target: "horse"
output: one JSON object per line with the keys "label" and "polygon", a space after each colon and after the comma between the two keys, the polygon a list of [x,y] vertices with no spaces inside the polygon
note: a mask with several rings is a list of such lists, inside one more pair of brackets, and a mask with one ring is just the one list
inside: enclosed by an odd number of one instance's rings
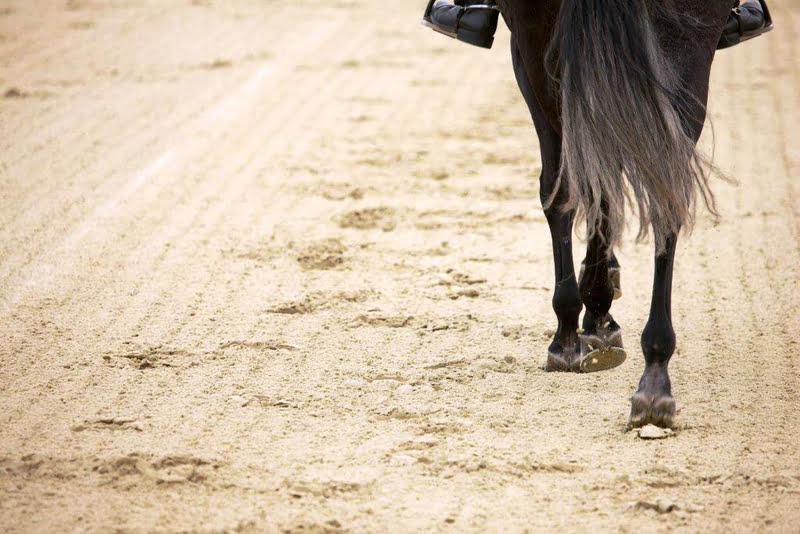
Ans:
{"label": "horse", "polygon": [[[676,410],[667,366],[676,346],[671,309],[673,268],[678,234],[691,227],[700,199],[714,213],[714,200],[708,184],[708,167],[696,147],[706,117],[710,72],[717,44],[731,7],[731,0],[500,0],[497,4],[511,32],[511,56],[517,82],[530,111],[539,141],[541,154],[540,196],[552,238],[555,278],[552,306],[559,324],[547,352],[546,371],[585,372],[600,371],[619,366],[626,358],[620,327],[609,313],[614,299],[619,293],[619,265],[613,252],[623,233],[626,205],[635,204],[639,215],[639,238],[653,232],[655,266],[650,312],[640,340],[646,366],[631,401],[629,427],[673,425]],[[581,275],[576,278],[572,252],[572,232],[575,221],[585,221],[587,245]],[[579,330],[579,317],[585,306],[585,312]]]}

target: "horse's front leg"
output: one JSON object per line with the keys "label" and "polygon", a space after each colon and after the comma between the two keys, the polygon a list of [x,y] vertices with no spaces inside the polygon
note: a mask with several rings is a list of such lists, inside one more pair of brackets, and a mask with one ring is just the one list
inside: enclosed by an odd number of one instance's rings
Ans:
{"label": "horse's front leg", "polygon": [[609,312],[616,293],[615,285],[610,275],[612,258],[606,240],[606,227],[600,227],[589,240],[583,273],[580,283],[580,295],[586,308],[580,336],[581,346],[580,370],[584,372],[592,372],[610,369],[620,365],[626,360],[626,354],[623,348],[621,329]]}
{"label": "horse's front leg", "polygon": [[656,256],[652,298],[649,319],[642,335],[641,344],[645,359],[645,370],[640,380],[638,389],[631,399],[632,404],[629,425],[635,427],[651,424],[663,427],[671,427],[675,413],[675,402],[671,394],[671,386],[668,371],[668,364],[676,346],[675,336],[672,324],[671,307],[671,298],[673,269],[677,237],[673,235],[667,238],[664,251]]}

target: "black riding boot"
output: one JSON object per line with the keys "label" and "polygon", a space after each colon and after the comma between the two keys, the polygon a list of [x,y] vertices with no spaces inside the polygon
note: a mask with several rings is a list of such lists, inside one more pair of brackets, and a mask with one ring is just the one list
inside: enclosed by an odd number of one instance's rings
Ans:
{"label": "black riding boot", "polygon": [[739,0],[735,0],[733,9],[723,30],[717,49],[729,48],[749,39],[756,37],[773,29],[772,21],[765,0],[747,0],[739,6]]}
{"label": "black riding boot", "polygon": [[422,23],[438,32],[466,43],[485,48],[491,48],[498,23],[499,10],[493,0],[430,0],[424,15]]}

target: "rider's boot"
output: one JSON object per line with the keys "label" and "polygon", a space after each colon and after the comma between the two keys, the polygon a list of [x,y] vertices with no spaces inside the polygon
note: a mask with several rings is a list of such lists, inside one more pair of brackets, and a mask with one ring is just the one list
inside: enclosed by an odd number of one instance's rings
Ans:
{"label": "rider's boot", "polygon": [[422,23],[440,33],[467,43],[484,48],[491,48],[498,23],[499,11],[494,0],[430,0],[426,9]]}
{"label": "rider's boot", "polygon": [[[429,0],[423,19],[423,24],[439,32],[467,43],[486,48],[491,48],[497,26],[499,11],[494,0]],[[765,0],[746,0],[740,5],[740,0],[733,0],[733,7],[717,47],[719,49],[728,48],[772,30],[773,26],[771,16]]]}
{"label": "rider's boot", "polygon": [[747,0],[739,6],[739,0],[735,0],[733,9],[723,30],[717,49],[728,48],[772,30],[773,26],[771,17],[768,9],[765,0]]}

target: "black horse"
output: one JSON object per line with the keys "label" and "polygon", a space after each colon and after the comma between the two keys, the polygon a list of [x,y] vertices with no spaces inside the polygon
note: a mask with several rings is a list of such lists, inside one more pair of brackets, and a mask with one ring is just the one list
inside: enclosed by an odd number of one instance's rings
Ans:
{"label": "black horse", "polygon": [[[708,189],[707,174],[695,149],[705,120],[710,71],[716,47],[732,5],[728,0],[498,0],[501,11],[512,32],[512,57],[517,80],[531,113],[540,142],[542,163],[540,193],[552,238],[555,268],[553,306],[559,324],[548,352],[546,368],[550,371],[592,372],[615,367],[625,359],[619,327],[609,312],[619,285],[619,268],[612,251],[622,233],[626,203],[635,203],[640,219],[640,236],[652,229],[655,243],[655,273],[650,314],[641,339],[646,366],[631,404],[630,426],[671,426],[676,411],[667,366],[677,343],[671,321],[671,289],[676,241],[681,229],[692,225],[695,205],[700,198],[713,211],[713,197]],[[576,217],[586,221],[588,244],[581,277],[575,279],[571,235]],[[579,315],[585,306],[585,313],[579,330]]]}

